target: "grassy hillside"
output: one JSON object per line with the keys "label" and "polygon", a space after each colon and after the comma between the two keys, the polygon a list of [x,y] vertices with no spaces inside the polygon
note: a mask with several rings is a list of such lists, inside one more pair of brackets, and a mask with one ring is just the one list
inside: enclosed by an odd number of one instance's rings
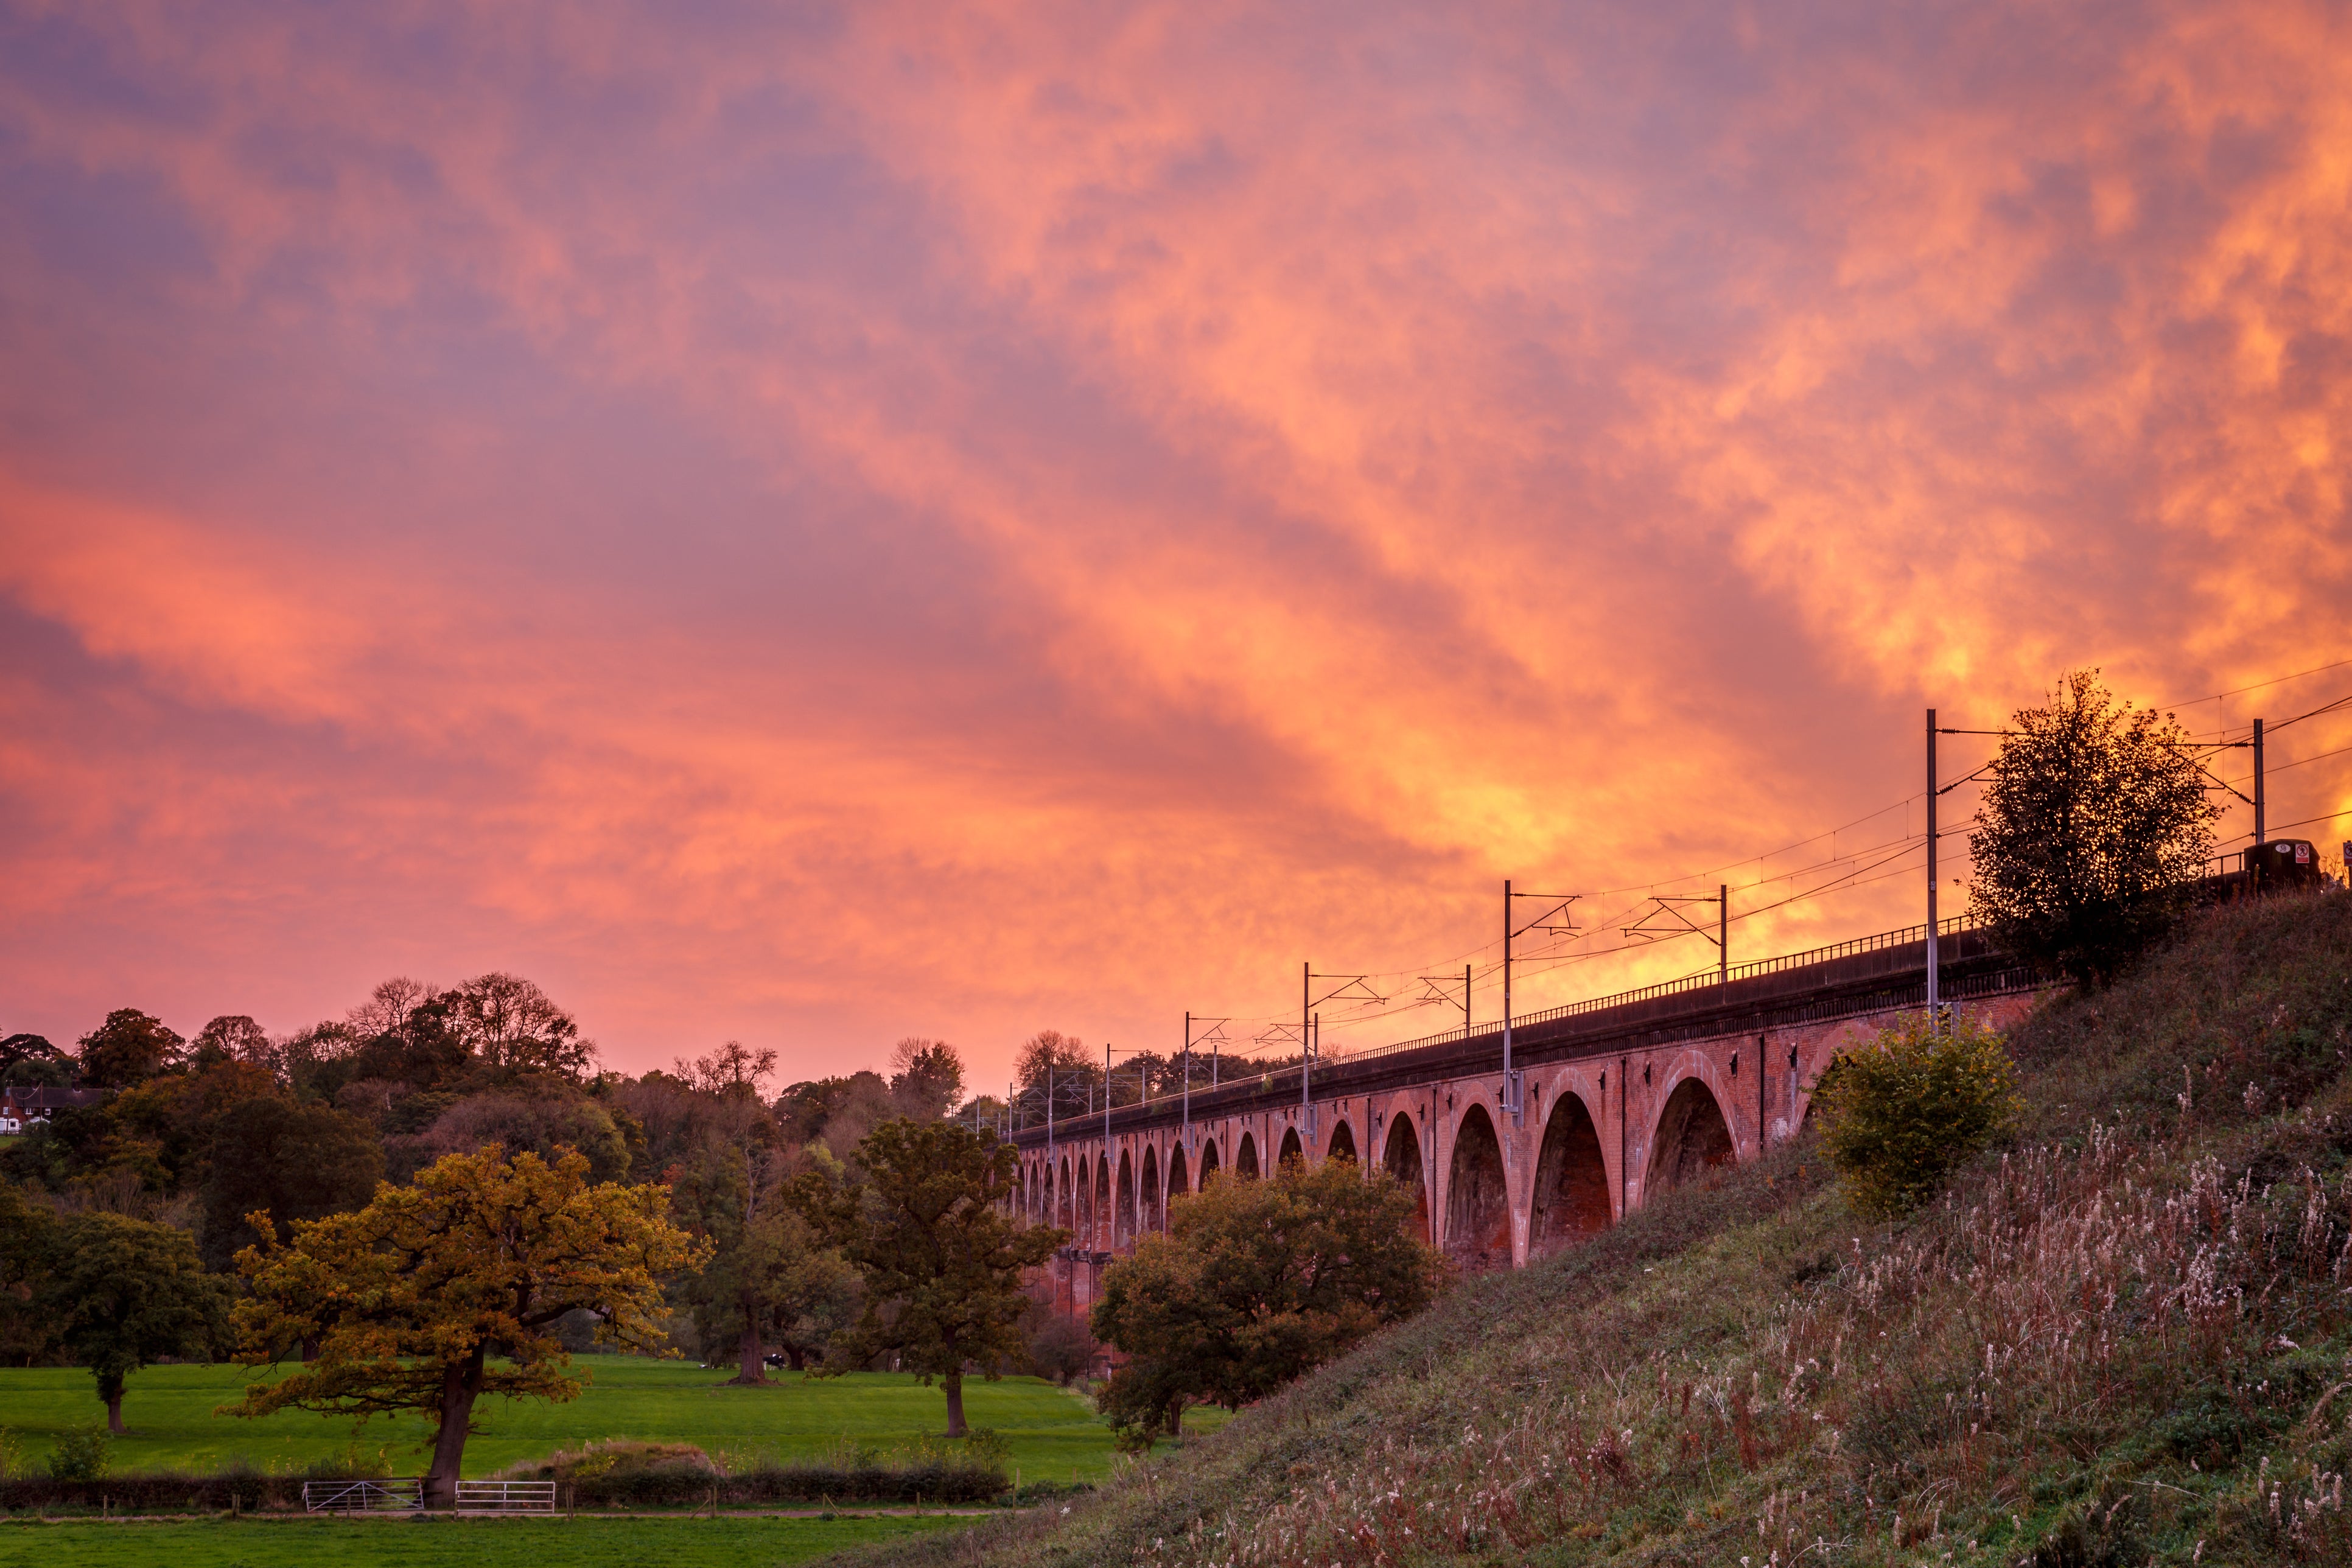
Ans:
{"label": "grassy hillside", "polygon": [[1808,1142],[1663,1200],[1604,1237],[1515,1275],[1482,1279],[1182,1451],[1136,1465],[1094,1499],[879,1550],[860,1562],[1226,1564],[1940,1563],[2352,1563],[2342,1478],[2352,1452],[2352,897],[2340,893],[2218,911],[2107,994],[2052,1003],[2012,1037],[2032,1108],[2017,1138],[1968,1169],[1940,1203],[1900,1226],[1865,1226],[1845,1206]]}

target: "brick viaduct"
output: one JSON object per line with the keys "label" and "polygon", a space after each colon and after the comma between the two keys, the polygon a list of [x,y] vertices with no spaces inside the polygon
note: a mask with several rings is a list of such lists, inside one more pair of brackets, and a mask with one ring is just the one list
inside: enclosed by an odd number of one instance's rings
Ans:
{"label": "brick viaduct", "polygon": [[[1619,1220],[1650,1196],[1716,1164],[1751,1159],[1802,1124],[1816,1079],[1843,1045],[1925,1005],[1925,928],[1916,927],[1706,976],[1599,999],[1514,1020],[1512,1066],[1522,1074],[1522,1114],[1506,1111],[1500,1029],[1488,1026],[1310,1066],[1304,1097],[1297,1068],[1192,1093],[1189,1108],[1172,1097],[1015,1132],[1022,1157],[1015,1203],[1032,1222],[1062,1225],[1075,1237],[1051,1265],[1061,1306],[1082,1311],[1095,1297],[1102,1267],[1165,1221],[1168,1203],[1220,1169],[1254,1174],[1286,1158],[1370,1157],[1419,1192],[1429,1238],[1467,1272],[1517,1267]],[[1956,920],[1939,927],[1939,998],[2000,1025],[2022,1013],[2044,982]]]}

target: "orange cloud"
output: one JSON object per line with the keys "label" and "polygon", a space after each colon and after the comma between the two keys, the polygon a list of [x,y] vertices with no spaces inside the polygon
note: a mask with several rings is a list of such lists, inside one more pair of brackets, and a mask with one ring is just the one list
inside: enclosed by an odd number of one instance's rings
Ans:
{"label": "orange cloud", "polygon": [[[54,1030],[133,998],[301,1022],[394,968],[532,972],[634,1066],[734,1033],[779,1040],[810,1068],[861,1061],[906,1031],[962,1038],[990,1075],[1034,1026],[1159,1042],[1183,1008],[1278,1013],[1297,960],[1405,972],[1487,942],[1501,876],[1617,889],[1738,861],[1913,793],[1919,707],[1991,720],[2071,662],[2097,662],[2140,697],[2187,696],[2325,661],[2346,583],[2347,37],[2324,6],[2185,6],[2143,16],[1822,6],[1600,12],[1011,5],[719,18],[452,7],[329,23],[138,6],[27,12],[1,127],[0,331],[0,635],[25,656],[1,694],[15,748],[23,1005]],[[1781,908],[1738,928],[1748,954],[1912,919],[1913,879]],[[1702,964],[1688,944],[1551,972],[1526,1005]],[[1725,873],[1760,906],[1817,847]],[[2347,775],[2317,762],[2294,784],[2321,811]],[[1838,847],[1904,834],[1900,809]]]}

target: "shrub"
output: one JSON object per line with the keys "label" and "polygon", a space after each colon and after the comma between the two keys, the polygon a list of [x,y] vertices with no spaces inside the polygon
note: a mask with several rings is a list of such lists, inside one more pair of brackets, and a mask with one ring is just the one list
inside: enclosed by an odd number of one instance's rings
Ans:
{"label": "shrub", "polygon": [[103,1428],[96,1424],[68,1429],[58,1436],[47,1462],[50,1476],[58,1481],[82,1481],[97,1479],[105,1474],[108,1457],[108,1437]]}
{"label": "shrub", "polygon": [[1823,1152],[1842,1178],[1852,1205],[1867,1216],[1885,1218],[1910,1212],[1932,1196],[1951,1171],[2012,1122],[2021,1108],[2014,1069],[1999,1035],[1964,1016],[1948,1016],[1940,1032],[1922,1014],[1882,1032],[1870,1047],[1838,1057],[1815,1090],[1814,1115],[1821,1121]]}
{"label": "shrub", "polygon": [[1029,1309],[1024,1349],[1032,1370],[1065,1387],[1086,1374],[1100,1356],[1101,1347],[1083,1319],[1055,1311],[1049,1304],[1033,1301]]}

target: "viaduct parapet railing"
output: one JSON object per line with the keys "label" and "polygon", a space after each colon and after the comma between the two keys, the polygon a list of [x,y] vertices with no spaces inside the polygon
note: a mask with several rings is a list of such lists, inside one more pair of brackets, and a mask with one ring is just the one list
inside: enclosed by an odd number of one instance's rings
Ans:
{"label": "viaduct parapet railing", "polygon": [[[1926,927],[1923,923],[1808,951],[1736,965],[1726,979],[1714,971],[1513,1017],[1513,1065],[1532,1066],[1722,1035],[1832,1020],[1926,1005]],[[1318,1058],[1311,1066],[1315,1098],[1374,1092],[1402,1083],[1477,1075],[1500,1066],[1501,1029],[1498,1022]],[[1948,1003],[2034,992],[2051,984],[2050,978],[1997,948],[1981,924],[1963,915],[1938,922],[1938,996]],[[1300,1068],[1296,1066],[1205,1089],[1195,1084],[1189,1099],[1193,1121],[1294,1105],[1301,1095]],[[1113,1135],[1174,1124],[1184,1119],[1182,1099],[1173,1095],[1112,1108],[1108,1117]],[[1055,1120],[1055,1142],[1097,1141],[1105,1131],[1105,1114],[1099,1110]],[[1043,1146],[1048,1132],[1041,1121],[1017,1130],[1013,1141],[1024,1148]]]}

